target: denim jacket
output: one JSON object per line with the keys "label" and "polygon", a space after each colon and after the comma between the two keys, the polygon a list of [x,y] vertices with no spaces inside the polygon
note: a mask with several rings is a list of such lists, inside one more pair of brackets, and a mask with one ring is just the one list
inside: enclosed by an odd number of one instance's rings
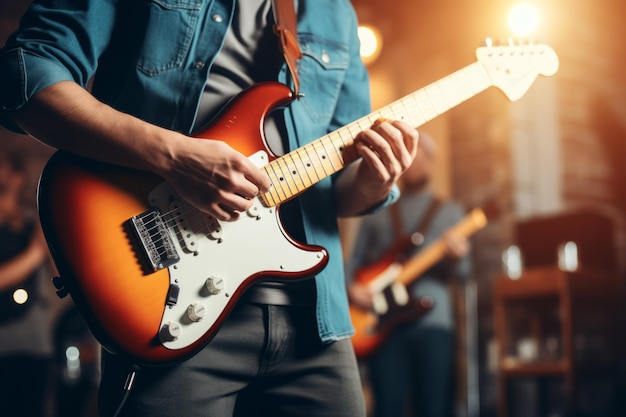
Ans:
{"label": "denim jacket", "polygon": [[[97,98],[117,109],[157,125],[189,134],[194,123],[202,92],[214,58],[220,49],[234,10],[234,1],[225,0],[58,0],[53,3],[35,0],[22,22],[21,29],[12,36],[0,54],[0,121],[7,128],[20,131],[9,119],[10,111],[22,107],[33,94],[59,81],[70,80],[86,86],[93,77],[92,93]],[[356,16],[349,0],[298,0],[298,39],[304,55],[298,64],[303,98],[293,102],[286,110],[286,122],[291,150],[297,148],[363,116],[370,111],[368,75],[359,57]],[[333,187],[334,178],[328,177],[300,195],[307,244],[322,245],[329,253],[329,264],[316,276],[318,329],[321,339],[327,342],[350,336],[353,331],[349,317],[341,250],[336,221],[336,198]],[[289,84],[288,72],[284,64],[277,81]],[[398,192],[395,187],[381,207],[396,200]]]}

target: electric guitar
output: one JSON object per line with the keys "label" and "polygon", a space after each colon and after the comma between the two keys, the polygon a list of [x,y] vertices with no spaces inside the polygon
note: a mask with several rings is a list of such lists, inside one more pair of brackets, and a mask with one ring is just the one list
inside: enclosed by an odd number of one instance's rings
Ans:
{"label": "electric guitar", "polygon": [[[403,262],[397,262],[396,257],[397,252],[390,250],[379,260],[358,270],[355,275],[355,281],[370,288],[374,296],[373,310],[364,309],[352,304],[350,306],[350,313],[355,332],[352,341],[358,359],[365,359],[375,352],[389,336],[397,325],[417,319],[428,311],[432,306],[433,301],[427,295],[420,298],[411,297],[406,288],[420,278],[423,273],[444,257],[445,253],[445,243],[442,236],[434,242],[417,253],[409,259]],[[487,225],[487,217],[481,208],[475,208],[460,222],[450,229],[455,233],[461,236],[468,237]]]}
{"label": "electric guitar", "polygon": [[221,139],[254,161],[271,179],[271,189],[255,198],[253,207],[235,222],[221,222],[200,212],[179,197],[168,183],[152,174],[89,160],[61,151],[56,152],[47,163],[41,176],[38,193],[39,212],[45,237],[61,276],[54,280],[60,295],[69,293],[94,334],[104,347],[139,364],[160,365],[182,360],[192,355],[209,342],[243,293],[254,281],[298,279],[314,275],[325,267],[329,256],[324,248],[300,243],[287,234],[282,227],[279,212],[280,205],[359,158],[354,145],[356,137],[380,118],[401,119],[417,127],[491,86],[499,87],[512,101],[520,98],[539,75],[551,75],[558,69],[558,57],[550,47],[543,45],[482,47],[478,49],[476,62],[426,87],[283,156],[273,155],[267,147],[262,126],[266,115],[275,107],[288,105],[295,98],[288,87],[272,82],[258,84],[244,91],[229,103],[214,122],[198,135],[198,139]]}

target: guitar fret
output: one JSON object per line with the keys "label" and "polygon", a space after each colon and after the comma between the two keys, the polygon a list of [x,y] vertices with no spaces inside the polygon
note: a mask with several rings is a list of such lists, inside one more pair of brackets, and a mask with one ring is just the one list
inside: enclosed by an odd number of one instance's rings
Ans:
{"label": "guitar fret", "polygon": [[[342,157],[344,166],[354,161],[359,158],[359,155],[355,145],[355,139],[356,135],[352,134],[349,129],[341,129],[336,132],[336,136],[338,137],[342,144],[340,150]],[[347,132],[348,138],[344,140],[345,135],[342,133]],[[357,134],[361,132],[361,129]]]}
{"label": "guitar fret", "polygon": [[475,79],[477,77],[472,73],[476,72],[473,67],[471,68],[466,68],[462,71],[459,72],[459,78],[460,80],[458,84],[461,86],[464,92],[463,96],[462,96],[464,100],[472,97],[475,93],[474,89],[471,88],[471,85],[478,84]]}
{"label": "guitar fret", "polygon": [[[285,192],[281,182],[280,183],[281,174],[276,172],[278,167],[276,161],[274,161],[267,165],[265,170],[270,178],[271,186],[269,191],[264,195],[271,197],[271,204],[275,205],[287,198],[287,196]],[[271,172],[268,172],[268,169],[271,169]],[[281,197],[281,190],[283,195]]]}
{"label": "guitar fret", "polygon": [[361,122],[362,122],[367,119],[368,126],[371,126],[372,122],[369,122],[370,118],[369,116],[364,119],[361,119],[341,129],[341,132],[347,132],[350,139],[353,142],[360,133],[364,130],[361,126]]}
{"label": "guitar fret", "polygon": [[458,94],[458,98],[460,102],[465,100],[473,95],[469,87],[472,83],[471,74],[467,71],[460,71],[455,79],[456,79],[455,88],[456,93]]}
{"label": "guitar fret", "polygon": [[[448,103],[453,102],[459,102],[456,92],[452,83],[452,79],[448,78],[444,78],[444,79],[437,83],[436,85],[440,92],[440,97],[442,98],[440,101],[441,107],[439,111],[440,114],[445,112],[449,110],[451,105]],[[443,98],[448,98],[447,103]]]}
{"label": "guitar fret", "polygon": [[322,141],[329,157],[329,159],[334,168],[334,172],[337,172],[345,166],[342,154],[340,150],[342,146],[337,144],[337,140],[333,140],[333,138],[331,135],[327,135],[325,141]]}
{"label": "guitar fret", "polygon": [[261,200],[268,205],[275,205],[291,197],[360,158],[354,142],[359,134],[370,127],[378,119],[402,120],[417,128],[492,85],[491,74],[481,63],[475,62],[435,82],[345,126],[282,157],[270,164],[271,169],[270,176],[274,184],[270,191],[261,196]]}
{"label": "guitar fret", "polygon": [[329,175],[325,170],[324,166],[319,156],[314,147],[315,142],[313,142],[303,147],[303,148],[312,164],[312,168],[320,179],[324,178]]}
{"label": "guitar fret", "polygon": [[[303,168],[307,174],[310,179],[312,183],[315,183],[322,179],[318,174],[314,167],[313,163],[308,155],[308,153],[305,148],[300,148],[294,151],[298,157],[297,159],[301,161],[303,165]],[[315,178],[312,177],[311,174],[315,174]]]}
{"label": "guitar fret", "polygon": [[340,170],[343,166],[343,161],[338,153],[333,141],[331,140],[330,136],[327,136],[318,143],[322,146],[327,157],[325,160],[330,164],[331,168],[331,174],[336,172]]}
{"label": "guitar fret", "polygon": [[307,188],[313,184],[313,181],[310,177],[308,171],[304,166],[302,162],[299,157],[298,153],[294,152],[291,152],[284,156],[291,160],[292,174],[297,176],[300,181],[302,185],[299,189],[299,192]]}
{"label": "guitar fret", "polygon": [[292,175],[292,170],[286,162],[284,157],[276,160],[278,166],[280,170],[282,178],[281,183],[285,185],[287,190],[285,193],[288,198],[296,194],[304,188],[298,186],[297,181],[297,176]]}
{"label": "guitar fret", "polygon": [[410,125],[413,126],[417,126],[418,124],[414,121],[413,116],[413,112],[408,110],[412,109],[411,103],[407,103],[409,100],[406,98],[402,98],[399,102],[402,107],[402,110],[399,116],[395,117],[398,119],[402,120],[406,122]]}
{"label": "guitar fret", "polygon": [[426,120],[431,120],[435,118],[438,114],[435,108],[434,108],[432,100],[431,100],[428,86],[418,94],[417,99],[418,105],[422,111],[426,118]]}
{"label": "guitar fret", "polygon": [[399,119],[404,116],[403,115],[403,113],[405,113],[400,111],[403,106],[402,105],[402,100],[400,99],[393,105],[388,107],[384,113],[384,117],[391,120],[395,120]]}
{"label": "guitar fret", "polygon": [[270,186],[270,190],[268,192],[264,193],[259,196],[263,204],[267,206],[267,207],[274,206],[278,205],[279,203],[278,199],[276,198],[276,194],[274,193],[272,188]]}
{"label": "guitar fret", "polygon": [[337,167],[335,172],[341,169],[345,165],[343,157],[341,150],[343,147],[343,142],[340,136],[330,134],[326,136],[327,139],[325,144],[325,148],[330,150],[331,164],[333,160],[335,161],[333,165]]}
{"label": "guitar fret", "polygon": [[336,171],[333,166],[328,155],[324,146],[323,145],[322,141],[316,141],[312,143],[312,147],[314,152],[318,157],[323,170],[326,175],[324,176],[328,176]]}
{"label": "guitar fret", "polygon": [[328,136],[324,136],[314,143],[313,147],[320,156],[320,158],[324,166],[324,169],[328,176],[337,171],[337,169],[333,163],[332,153],[329,153],[328,146]]}
{"label": "guitar fret", "polygon": [[406,99],[411,101],[411,105],[407,108],[412,109],[411,114],[414,115],[414,118],[417,118],[417,122],[413,122],[412,126],[416,127],[420,126],[426,122],[427,120],[418,102],[415,93]]}

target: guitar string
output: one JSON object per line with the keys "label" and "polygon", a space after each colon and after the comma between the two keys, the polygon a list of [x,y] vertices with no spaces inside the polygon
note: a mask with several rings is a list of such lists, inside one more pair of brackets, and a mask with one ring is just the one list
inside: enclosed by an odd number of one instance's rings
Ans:
{"label": "guitar string", "polygon": [[[188,203],[181,199],[177,199],[183,207],[176,207],[158,214],[169,229],[177,228],[180,233],[186,233],[186,230],[179,225],[195,220],[199,217],[203,218],[204,227],[208,230],[204,234],[204,238],[210,238],[212,232],[208,231],[212,216],[202,212]],[[156,223],[146,229],[150,238],[152,239],[160,235],[159,225]],[[320,166],[324,169],[322,162],[308,161],[306,165],[312,167],[317,173]],[[154,245],[155,249],[162,252],[166,248],[164,244]],[[293,194],[290,190],[289,195],[285,195],[285,199],[289,198]],[[295,165],[287,164],[286,167],[290,167],[297,168]],[[278,164],[267,164],[275,168]],[[279,180],[279,175],[274,173],[275,178]],[[283,190],[283,186],[273,186]],[[279,165],[280,170],[285,171]]]}
{"label": "guitar string", "polygon": [[[340,156],[348,150],[352,149],[357,135],[364,130],[363,125],[371,125],[373,119],[389,115],[394,118],[398,118],[396,111],[401,105],[404,109],[401,118],[410,117],[412,124],[418,126],[446,111],[454,105],[445,104],[437,109],[432,98],[446,96],[445,91],[458,93],[463,86],[470,86],[471,82],[462,83],[460,78],[474,78],[476,63],[454,73],[367,116],[326,135],[318,140],[293,151],[268,164],[278,182],[272,181],[273,185],[267,193],[274,200],[272,190],[276,190],[275,194],[279,194],[278,190],[282,191],[285,197],[277,195],[279,202],[284,201],[320,180],[318,171],[319,167],[324,174],[323,178],[329,176],[326,165],[330,164],[332,173],[336,172],[345,165]],[[178,209],[173,209],[161,214],[176,226],[180,224],[179,217],[192,219],[200,215],[208,216],[199,210],[192,207],[177,215],[172,214]],[[310,179],[311,169],[316,174],[317,181],[307,183],[303,180],[293,155],[299,156],[298,160],[309,169],[303,170]],[[475,94],[468,90],[456,96],[455,102],[461,102]],[[410,116],[419,112],[422,117],[422,122],[415,123]],[[341,166],[334,167],[332,155],[336,155]],[[347,144],[342,135],[343,132],[349,132],[350,140]],[[337,149],[337,141],[333,140],[332,136],[338,137],[343,146]],[[298,175],[300,182],[306,187],[299,187],[293,176]],[[158,226],[154,226],[148,230],[151,237]],[[284,181],[286,171],[289,175],[292,181]],[[286,157],[292,158],[292,163],[285,162]],[[196,212],[190,217],[186,215],[192,210]],[[335,149],[333,153],[329,152],[328,145]],[[301,155],[302,151],[307,155],[304,160]],[[204,237],[210,236],[212,232],[207,232]],[[435,88],[439,90],[436,94],[432,94]],[[279,167],[280,175],[276,171],[275,167]],[[289,192],[285,192],[284,184],[286,185]],[[162,245],[156,249],[162,250],[164,246]],[[295,192],[291,189],[292,185],[296,188]],[[481,67],[481,76],[485,74]],[[282,161],[285,168],[280,166]],[[311,148],[315,152],[308,152]]]}
{"label": "guitar string", "polygon": [[[324,178],[330,175],[327,171],[327,164],[330,164],[332,174],[345,166],[345,159],[341,160],[341,154],[346,155],[353,147],[356,136],[362,131],[364,125],[371,125],[373,119],[389,115],[398,120],[396,111],[401,105],[404,109],[399,119],[409,117],[413,126],[417,127],[445,112],[456,105],[468,99],[493,84],[485,68],[476,62],[394,102],[371,114],[328,134],[324,137],[301,148],[308,157],[306,161],[306,166],[313,169],[319,180],[317,168],[321,167],[324,173]],[[282,191],[285,196],[282,200],[278,194],[278,202],[271,190],[264,194],[266,199],[271,199],[274,205],[289,198],[313,184],[307,184],[303,181],[293,157],[294,153],[299,156],[298,160],[302,162],[300,149],[298,149],[287,154],[292,160],[292,164],[286,163],[284,159],[279,159],[271,162],[270,166],[276,176],[276,165],[280,170],[282,175],[276,177],[280,186],[274,185],[273,189]],[[178,215],[172,217],[173,209],[163,214],[163,217],[170,217],[166,224],[173,222],[175,226],[179,224]],[[422,115],[422,121],[415,123],[410,116],[418,112]],[[284,181],[285,175],[284,170],[280,165],[281,161],[287,169],[292,181]],[[342,132],[349,132],[351,141],[347,143],[343,140]],[[339,150],[336,146],[337,142],[332,139],[333,135],[338,137],[343,143]],[[332,155],[337,155],[340,167],[334,167]],[[300,188],[292,175],[297,175],[304,187]],[[446,102],[445,97],[456,95],[453,103]],[[331,154],[328,150],[328,142],[334,148],[335,152]],[[196,211],[191,218],[204,213],[192,207]],[[323,153],[317,151],[316,146],[321,146]],[[303,170],[310,178],[310,169]],[[295,194],[291,189],[291,185],[296,187]],[[284,183],[288,187],[288,193],[285,192]],[[317,161],[313,160],[310,155],[316,156]],[[186,215],[189,209],[179,216]],[[438,103],[432,98],[439,98]],[[309,153],[310,147],[315,152]],[[154,230],[149,230],[151,237]],[[472,86],[475,88],[463,88]],[[211,232],[204,236],[210,236]]]}
{"label": "guitar string", "polygon": [[[331,139],[330,134],[313,143],[321,144],[316,149],[314,145],[301,148],[295,152],[299,157],[300,149],[306,153],[307,158],[303,160],[306,165],[314,171],[317,178],[320,179],[319,171],[323,172],[323,178],[327,177],[329,173],[327,168],[330,163],[331,172],[335,172],[339,169],[332,163],[331,153],[328,149],[329,143],[342,167],[345,163],[340,159],[341,151],[338,150],[336,144],[338,142]],[[278,187],[275,183],[273,189],[282,191],[284,195],[282,199],[279,194],[279,200],[285,200],[302,190],[295,182],[291,173],[298,172],[296,163],[284,163],[284,169],[277,160],[269,164],[273,172],[274,178],[278,180]],[[180,227],[181,219],[188,221],[193,220],[199,216],[204,217],[204,221],[205,227],[208,227],[206,220],[212,218],[182,200],[180,200],[187,208],[183,210],[179,208],[174,208],[161,214],[169,228],[177,228],[181,234],[186,232],[184,228]],[[354,143],[355,134],[350,131],[352,126],[347,126],[334,132],[333,132],[341,141],[343,150],[351,148]],[[147,229],[151,238],[159,235],[158,224]],[[288,192],[285,192],[285,188],[281,179],[286,177],[285,170],[289,171],[292,180],[287,182]],[[350,142],[346,143],[342,134],[346,131],[350,132]],[[162,244],[154,246],[158,251],[162,251],[166,246]],[[294,151],[287,154],[293,160]],[[206,232],[203,237],[209,237],[212,232]],[[290,185],[295,185],[296,191],[291,190]],[[309,173],[311,169],[305,169],[306,174],[310,177]],[[300,180],[303,185],[306,185],[301,176]],[[278,167],[280,174],[276,173],[276,167]],[[359,127],[358,132],[364,130]],[[270,190],[268,194],[273,193]],[[187,215],[192,212],[191,216]],[[301,156],[298,160],[302,160]]]}

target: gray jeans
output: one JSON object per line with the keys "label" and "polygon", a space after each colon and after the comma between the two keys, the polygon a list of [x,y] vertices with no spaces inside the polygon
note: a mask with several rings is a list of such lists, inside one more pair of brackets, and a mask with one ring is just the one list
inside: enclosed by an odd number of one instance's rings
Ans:
{"label": "gray jeans", "polygon": [[[354,417],[365,416],[365,406],[355,356],[349,339],[323,345],[318,339],[314,307],[262,305],[241,301],[228,318],[212,341],[196,355],[182,363],[171,366],[139,369],[133,388],[120,416],[131,417],[248,417],[256,416],[291,417],[313,417],[317,416]],[[103,357],[103,371],[100,392],[101,416],[109,416],[115,408],[129,368],[116,357],[105,353]]]}

